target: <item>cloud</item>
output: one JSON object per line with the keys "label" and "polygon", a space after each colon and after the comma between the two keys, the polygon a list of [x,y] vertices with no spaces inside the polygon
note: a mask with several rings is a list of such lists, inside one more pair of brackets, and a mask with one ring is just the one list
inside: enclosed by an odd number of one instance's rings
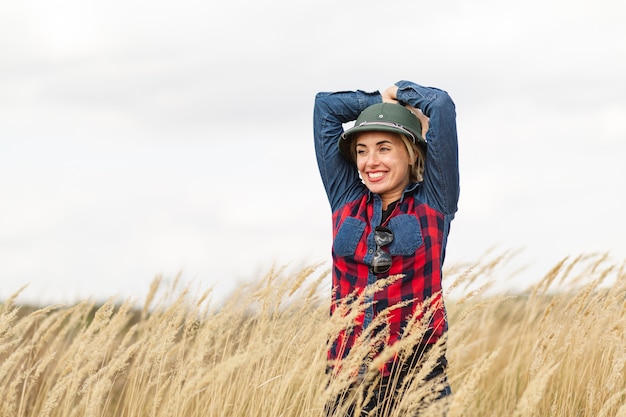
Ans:
{"label": "cloud", "polygon": [[[63,286],[45,284],[46,279],[82,293],[112,293],[131,284],[134,293],[159,272],[174,275],[180,269],[211,282],[232,282],[234,277],[250,276],[273,260],[320,260],[330,252],[330,213],[314,163],[311,120],[314,94],[318,91],[382,89],[402,78],[449,90],[457,105],[462,175],[461,209],[454,221],[447,258],[449,262],[496,243],[527,246],[553,261],[559,252],[613,249],[622,255],[626,249],[615,232],[626,226],[615,212],[624,175],[620,157],[626,150],[624,123],[626,86],[621,80],[626,69],[625,27],[621,21],[625,6],[606,0],[598,2],[441,2],[424,4],[406,0],[383,3],[374,1],[224,2],[217,4],[189,0],[180,2],[134,0],[87,3],[76,0],[56,0],[6,4],[0,19],[0,90],[0,171],[1,217],[0,257],[6,260],[0,275],[17,284],[33,279],[36,293],[51,291],[63,297]],[[591,212],[598,222],[610,218],[611,226],[581,226]]]}

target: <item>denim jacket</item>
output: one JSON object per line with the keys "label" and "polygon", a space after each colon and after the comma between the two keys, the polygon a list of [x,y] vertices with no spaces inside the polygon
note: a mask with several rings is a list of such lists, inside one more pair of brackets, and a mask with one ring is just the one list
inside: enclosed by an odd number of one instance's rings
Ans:
{"label": "denim jacket", "polygon": [[[434,311],[428,330],[424,336],[423,343],[434,343],[448,327],[441,293],[441,274],[450,224],[456,212],[459,195],[458,149],[454,103],[446,92],[436,88],[424,87],[409,81],[399,81],[397,97],[400,104],[407,104],[420,109],[429,119],[429,128],[425,137],[427,145],[423,182],[409,184],[404,191],[400,201],[384,225],[391,229],[395,237],[388,249],[392,257],[392,267],[388,274],[402,277],[364,301],[371,303],[358,318],[353,331],[340,334],[328,353],[329,360],[336,361],[346,356],[361,331],[370,325],[378,313],[390,307],[388,321],[390,333],[385,344],[391,344],[401,338],[409,317],[422,314],[426,302]],[[316,155],[319,169],[333,215],[333,302],[331,312],[335,310],[337,303],[352,295],[361,293],[380,278],[371,272],[369,266],[376,248],[373,233],[375,227],[381,225],[382,203],[380,196],[370,192],[361,181],[356,166],[341,155],[338,148],[338,141],[343,131],[343,124],[354,121],[365,108],[382,101],[381,93],[358,90],[316,94],[314,113],[314,134]],[[394,364],[389,362],[381,371],[387,375]],[[379,351],[383,346],[373,348]]]}

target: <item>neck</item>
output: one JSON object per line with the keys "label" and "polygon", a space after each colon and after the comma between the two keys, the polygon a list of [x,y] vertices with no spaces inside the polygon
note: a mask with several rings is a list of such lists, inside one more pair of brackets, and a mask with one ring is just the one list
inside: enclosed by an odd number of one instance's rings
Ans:
{"label": "neck", "polygon": [[401,198],[402,193],[397,194],[381,196],[383,210],[386,210],[390,204],[394,202],[399,200]]}

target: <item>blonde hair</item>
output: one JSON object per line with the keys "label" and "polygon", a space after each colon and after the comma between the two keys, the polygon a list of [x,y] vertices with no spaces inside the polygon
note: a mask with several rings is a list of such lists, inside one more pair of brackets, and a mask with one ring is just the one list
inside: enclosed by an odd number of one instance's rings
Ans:
{"label": "blonde hair", "polygon": [[409,154],[410,161],[416,161],[410,165],[410,182],[415,182],[415,183],[423,181],[423,176],[425,160],[425,154],[424,149],[420,146],[416,144],[405,135],[403,134],[399,134],[400,139],[401,138],[405,145]]}
{"label": "blonde hair", "polygon": [[[416,144],[405,135],[398,133],[396,134],[403,142],[408,152],[410,161],[415,161],[415,163],[410,164],[410,182],[414,183],[423,182],[423,176],[425,160],[425,152],[423,148]],[[356,138],[353,138],[350,144],[350,153],[352,160],[356,163],[357,158],[356,151]]]}

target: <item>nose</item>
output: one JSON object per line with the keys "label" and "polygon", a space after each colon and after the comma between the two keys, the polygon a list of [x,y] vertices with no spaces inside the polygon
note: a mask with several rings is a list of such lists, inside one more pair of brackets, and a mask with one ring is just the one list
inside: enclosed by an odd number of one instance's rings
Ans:
{"label": "nose", "polygon": [[367,166],[374,166],[378,165],[379,161],[379,158],[376,152],[370,152],[367,157],[367,161],[366,162]]}

